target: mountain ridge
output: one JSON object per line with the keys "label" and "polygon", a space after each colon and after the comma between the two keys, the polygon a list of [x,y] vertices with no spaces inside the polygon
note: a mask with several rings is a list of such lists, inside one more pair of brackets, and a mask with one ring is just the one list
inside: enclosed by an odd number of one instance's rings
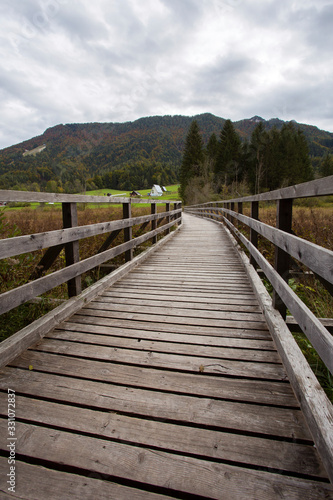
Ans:
{"label": "mountain ridge", "polygon": [[[12,188],[17,183],[31,183],[36,182],[42,184],[49,180],[63,176],[67,180],[75,175],[87,178],[131,165],[140,162],[153,162],[168,165],[175,169],[179,167],[188,130],[192,121],[197,120],[205,145],[214,132],[218,137],[226,120],[211,113],[205,113],[193,116],[173,115],[143,117],[134,121],[122,122],[101,122],[60,124],[47,128],[43,134],[6,148],[0,150],[0,189]],[[328,153],[333,153],[333,133],[321,130],[316,126],[292,122],[302,130],[307,140],[311,156],[321,157]],[[278,118],[264,119],[257,115],[251,118],[236,121],[232,123],[243,140],[249,140],[253,131],[259,122],[263,122],[265,129],[269,130],[276,126],[279,130],[286,122]],[[28,151],[38,148],[45,144],[46,148],[35,155],[22,155]]]}

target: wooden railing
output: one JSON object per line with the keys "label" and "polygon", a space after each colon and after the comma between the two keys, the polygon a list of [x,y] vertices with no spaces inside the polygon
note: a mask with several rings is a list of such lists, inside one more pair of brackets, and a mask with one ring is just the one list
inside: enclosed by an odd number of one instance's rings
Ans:
{"label": "wooden railing", "polygon": [[[258,195],[186,207],[185,211],[192,214],[212,218],[218,221],[222,221],[248,250],[251,256],[251,263],[258,266],[264,272],[274,289],[273,302],[274,307],[286,318],[286,308],[290,310],[297,323],[309,339],[329,369],[333,374],[333,338],[324,326],[305,305],[288,285],[291,258],[295,258],[310,269],[333,295],[333,252],[311,242],[307,241],[292,234],[292,214],[293,200],[298,198],[333,195],[333,176],[314,181]],[[270,226],[259,221],[259,205],[260,201],[277,201],[276,227]],[[258,234],[274,244],[275,248],[275,263],[274,268],[258,250]],[[250,239],[246,238],[235,225],[235,221],[239,221],[250,228]],[[243,215],[243,203],[251,203],[251,217]]]}
{"label": "wooden railing", "polygon": [[[3,259],[47,248],[42,259],[32,274],[28,283],[0,295],[0,315],[66,282],[68,286],[69,298],[81,294],[81,275],[124,253],[126,262],[130,262],[133,257],[133,250],[150,239],[154,245],[157,241],[157,236],[162,233],[169,234],[172,227],[181,223],[181,203],[177,201],[170,201],[135,199],[134,203],[149,203],[151,207],[150,214],[138,217],[131,217],[131,199],[127,198],[43,193],[12,191],[0,191],[0,202],[25,202],[62,203],[63,229],[43,233],[33,234],[5,239],[0,239],[0,259]],[[123,210],[123,219],[105,222],[84,226],[78,226],[77,203],[112,204],[122,204]],[[107,237],[97,254],[80,261],[79,250],[79,240],[101,234],[107,234]],[[45,276],[41,275],[51,267],[63,248],[65,247],[66,267]],[[152,230],[136,238],[132,238],[132,226],[140,225],[143,230],[150,223]],[[121,231],[124,231],[124,243],[109,249],[109,247]],[[164,212],[158,214],[156,209],[158,203],[163,203],[167,206]]]}
{"label": "wooden railing", "polygon": [[[249,252],[250,261],[238,244],[238,249],[251,279],[260,304],[296,395],[299,401],[318,449],[333,481],[333,407],[322,389],[290,332],[285,321],[287,307],[293,316],[293,323],[298,325],[310,341],[329,371],[333,374],[333,336],[326,327],[333,322],[329,319],[320,319],[315,316],[297,295],[288,284],[289,270],[292,258],[302,263],[316,276],[332,295],[333,291],[333,251],[320,246],[298,237],[292,233],[292,215],[293,199],[333,195],[333,175],[318,180],[258,195],[185,207],[184,211],[194,215],[211,219],[226,226],[235,237],[234,243],[241,242]],[[259,203],[264,201],[277,202],[276,228],[259,221]],[[258,250],[258,234],[275,245],[275,263],[273,267]],[[272,301],[256,272],[258,267],[264,273],[274,289]],[[251,231],[248,239],[240,230],[240,223],[245,224]],[[250,203],[251,217],[242,214],[245,203]]]}

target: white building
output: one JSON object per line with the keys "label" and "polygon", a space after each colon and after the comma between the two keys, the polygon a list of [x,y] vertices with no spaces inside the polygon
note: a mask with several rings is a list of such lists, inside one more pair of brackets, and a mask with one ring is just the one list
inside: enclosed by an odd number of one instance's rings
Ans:
{"label": "white building", "polygon": [[161,187],[162,186],[157,185],[153,185],[153,186],[150,192],[150,196],[161,196],[163,195],[163,191]]}

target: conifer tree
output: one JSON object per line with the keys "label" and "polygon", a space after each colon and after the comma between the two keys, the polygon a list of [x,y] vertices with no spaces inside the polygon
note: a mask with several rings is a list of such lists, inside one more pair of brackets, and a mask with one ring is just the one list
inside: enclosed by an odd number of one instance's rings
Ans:
{"label": "conifer tree", "polygon": [[180,170],[180,183],[179,194],[185,205],[187,200],[186,189],[191,179],[201,176],[202,170],[202,166],[204,158],[203,142],[198,124],[195,119],[191,124],[186,138],[185,147]]}
{"label": "conifer tree", "polygon": [[333,175],[333,156],[327,153],[322,160],[320,165],[319,167],[320,175],[323,177]]}
{"label": "conifer tree", "polygon": [[241,157],[241,140],[234,127],[231,120],[226,120],[220,135],[219,150],[217,156],[215,167],[215,172],[218,183],[223,183],[227,185],[237,178],[239,170]]}

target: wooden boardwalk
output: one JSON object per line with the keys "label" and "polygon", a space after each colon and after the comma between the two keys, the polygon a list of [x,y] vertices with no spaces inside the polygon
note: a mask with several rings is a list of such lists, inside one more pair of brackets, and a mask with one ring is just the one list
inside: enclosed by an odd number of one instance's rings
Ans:
{"label": "wooden boardwalk", "polygon": [[[171,498],[239,500],[304,499],[333,498],[332,489],[282,365],[242,263],[227,234],[219,225],[184,214],[183,229],[158,252],[19,357],[1,372],[0,387],[5,394],[8,388],[16,390],[16,494],[9,494],[3,480],[8,472],[6,441],[2,441],[0,498],[49,499],[73,499],[158,500]],[[7,397],[1,397],[1,433],[7,435]]]}

